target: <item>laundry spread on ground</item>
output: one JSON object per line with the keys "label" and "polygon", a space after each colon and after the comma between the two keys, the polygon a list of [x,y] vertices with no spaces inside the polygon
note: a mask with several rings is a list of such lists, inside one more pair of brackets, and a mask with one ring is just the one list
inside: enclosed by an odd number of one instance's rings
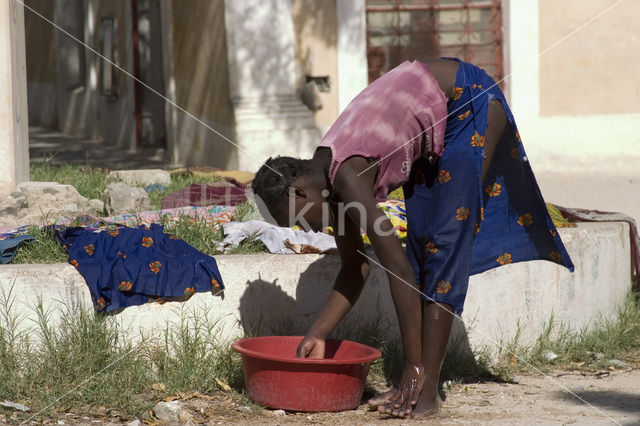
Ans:
{"label": "laundry spread on ground", "polygon": [[30,226],[28,225],[22,225],[24,226],[10,227],[0,227],[0,240],[4,240],[16,237],[16,236],[23,235],[27,233]]}
{"label": "laundry spread on ground", "polygon": [[215,296],[225,288],[214,258],[200,252],[182,240],[164,233],[162,225],[152,224],[150,227],[140,226],[135,228],[117,227],[106,229],[95,229],[91,227],[74,227],[56,231],[56,235],[67,251],[69,261],[83,276],[89,288],[92,300],[97,310],[107,312],[160,299],[185,300],[197,292],[212,292]]}
{"label": "laundry spread on ground", "polygon": [[328,253],[337,250],[335,240],[332,236],[322,232],[308,232],[301,230],[277,226],[261,220],[252,220],[245,222],[233,222],[222,224],[223,231],[226,236],[224,240],[218,245],[218,250],[222,252],[227,251],[231,248],[236,246],[245,239],[253,237],[263,242],[269,251],[276,254],[307,253]]}
{"label": "laundry spread on ground", "polygon": [[[223,224],[223,231],[226,236],[217,249],[222,252],[227,251],[247,238],[254,237],[263,242],[271,253],[281,254],[336,253],[337,249],[332,227],[328,227],[322,232],[305,231],[298,227],[290,228],[276,226],[262,220],[253,220],[246,222],[232,222]],[[398,238],[403,239],[407,236],[406,219],[406,213],[403,199],[390,199],[377,204],[384,211],[394,227]],[[363,239],[365,243],[370,244],[368,237],[363,233]]]}
{"label": "laundry spread on ground", "polygon": [[32,235],[24,234],[22,235],[12,236],[8,238],[4,238],[0,235],[0,264],[4,264],[9,263],[13,260],[17,253],[18,249],[21,244],[29,242],[34,240],[34,237]]}
{"label": "laundry spread on ground", "polygon": [[162,201],[162,208],[166,209],[190,206],[201,206],[216,205],[233,206],[247,201],[250,195],[250,187],[239,183],[231,178],[225,178],[225,181],[210,183],[195,183],[187,186],[164,197]]}

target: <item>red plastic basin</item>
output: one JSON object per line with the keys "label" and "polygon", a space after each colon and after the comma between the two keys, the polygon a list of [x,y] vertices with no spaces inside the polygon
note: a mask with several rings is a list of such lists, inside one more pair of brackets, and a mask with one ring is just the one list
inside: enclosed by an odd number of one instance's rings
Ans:
{"label": "red plastic basin", "polygon": [[360,402],[369,368],[371,362],[382,355],[377,349],[356,342],[327,339],[325,359],[296,358],[296,350],[303,336],[265,336],[238,340],[232,344],[232,348],[241,354],[246,388],[251,400],[266,407],[295,411],[342,411],[357,408]]}

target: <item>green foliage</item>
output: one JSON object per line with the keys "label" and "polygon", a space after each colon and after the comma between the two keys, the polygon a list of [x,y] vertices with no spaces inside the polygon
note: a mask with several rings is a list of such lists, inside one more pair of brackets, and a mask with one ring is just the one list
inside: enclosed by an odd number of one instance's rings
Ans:
{"label": "green foliage", "polygon": [[210,312],[183,312],[179,327],[166,327],[164,339],[151,339],[140,336],[132,341],[119,326],[115,317],[62,305],[57,309],[45,310],[41,303],[34,308],[38,318],[36,326],[28,332],[18,332],[22,319],[15,316],[15,298],[10,294],[0,294],[0,398],[22,403],[31,407],[31,412],[22,414],[20,420],[28,420],[32,416],[54,416],[60,411],[90,412],[97,407],[104,406],[131,417],[152,406],[155,402],[178,392],[210,392],[224,388],[227,383],[232,386],[231,397],[244,400],[241,361],[228,342],[220,339],[220,328],[218,322]]}
{"label": "green foliage", "polygon": [[67,261],[67,256],[63,247],[58,241],[51,228],[42,228],[33,226],[28,229],[28,234],[34,236],[34,240],[20,246],[12,263],[32,264],[35,263],[58,263]]}
{"label": "green foliage", "polygon": [[89,199],[103,199],[103,193],[107,185],[106,178],[108,171],[103,169],[89,166],[63,165],[53,165],[45,161],[43,162],[32,162],[30,166],[30,179],[33,181],[54,182],[71,185],[75,187],[81,195]]}

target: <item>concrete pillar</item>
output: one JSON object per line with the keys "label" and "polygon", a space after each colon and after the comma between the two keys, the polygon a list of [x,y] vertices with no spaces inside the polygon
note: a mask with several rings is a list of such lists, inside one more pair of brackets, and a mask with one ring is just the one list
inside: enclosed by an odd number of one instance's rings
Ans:
{"label": "concrete pillar", "polygon": [[365,0],[336,0],[337,12],[338,86],[339,112],[342,112],[355,96],[368,85],[366,34],[366,15]]}
{"label": "concrete pillar", "polygon": [[7,195],[14,191],[17,184],[29,179],[28,123],[27,110],[26,66],[24,22],[23,6],[18,2],[11,0],[0,0],[0,195]]}
{"label": "concrete pillar", "polygon": [[[85,57],[85,47],[56,27],[54,31],[56,90],[56,100],[58,123],[58,128],[63,134],[81,137],[87,137],[91,135],[93,108],[89,107],[89,98],[93,93],[86,90],[87,82],[86,76],[87,62],[92,62],[93,56],[87,61]],[[83,4],[75,0],[55,0],[53,7],[53,20],[56,26],[80,40],[87,40],[91,46],[91,39],[84,36],[89,15],[85,15]]]}
{"label": "concrete pillar", "polygon": [[[171,0],[160,0],[160,19],[162,27],[161,35],[162,51],[162,69],[164,80],[164,93],[167,98],[171,100],[176,100],[176,88],[173,61],[173,37],[172,14],[172,4]],[[167,159],[172,167],[184,166],[183,160],[180,154],[180,142],[178,120],[178,114],[181,114],[174,105],[169,102],[165,102],[164,106],[165,122],[165,129],[167,152]]]}
{"label": "concrete pillar", "polygon": [[235,115],[237,144],[241,147],[238,153],[238,164],[240,169],[255,170],[271,155],[310,156],[320,139],[320,131],[316,128],[313,114],[300,100],[297,94],[294,52],[295,44],[291,0],[271,0],[267,2],[256,2],[225,0],[225,13],[230,81],[230,93]]}

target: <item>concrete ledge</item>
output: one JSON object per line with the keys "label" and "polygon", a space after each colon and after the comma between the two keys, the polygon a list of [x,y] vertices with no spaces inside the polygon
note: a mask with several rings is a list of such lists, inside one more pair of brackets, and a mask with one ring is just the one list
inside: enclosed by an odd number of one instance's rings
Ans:
{"label": "concrete ledge", "polygon": [[[504,266],[472,277],[463,318],[471,344],[495,346],[497,341],[508,341],[515,335],[518,322],[521,329],[520,342],[527,343],[535,340],[551,316],[574,329],[586,326],[601,316],[613,319],[631,287],[630,249],[627,224],[621,223],[584,223],[575,228],[560,229],[560,233],[576,266],[576,272],[571,274],[566,269],[546,261],[536,261]],[[232,338],[242,334],[242,327],[260,334],[304,334],[322,307],[329,293],[339,266],[338,256],[308,255],[277,255],[262,254],[218,256],[217,260],[227,287],[224,300],[207,294],[197,294],[184,303],[149,304],[128,308],[115,316],[133,339],[141,332],[159,335],[166,325],[179,322],[181,314],[206,311],[219,319],[224,337]],[[15,311],[23,318],[21,328],[34,327],[36,316],[33,308],[41,300],[45,309],[56,308],[63,301],[72,310],[91,306],[90,295],[82,276],[69,264],[0,266],[0,289],[6,295],[11,290],[15,300]],[[389,328],[391,338],[398,336],[398,328],[385,274],[379,267],[373,267],[371,276],[358,303],[336,332],[341,337],[368,330],[372,327]],[[52,311],[52,320],[59,318],[59,312]]]}

